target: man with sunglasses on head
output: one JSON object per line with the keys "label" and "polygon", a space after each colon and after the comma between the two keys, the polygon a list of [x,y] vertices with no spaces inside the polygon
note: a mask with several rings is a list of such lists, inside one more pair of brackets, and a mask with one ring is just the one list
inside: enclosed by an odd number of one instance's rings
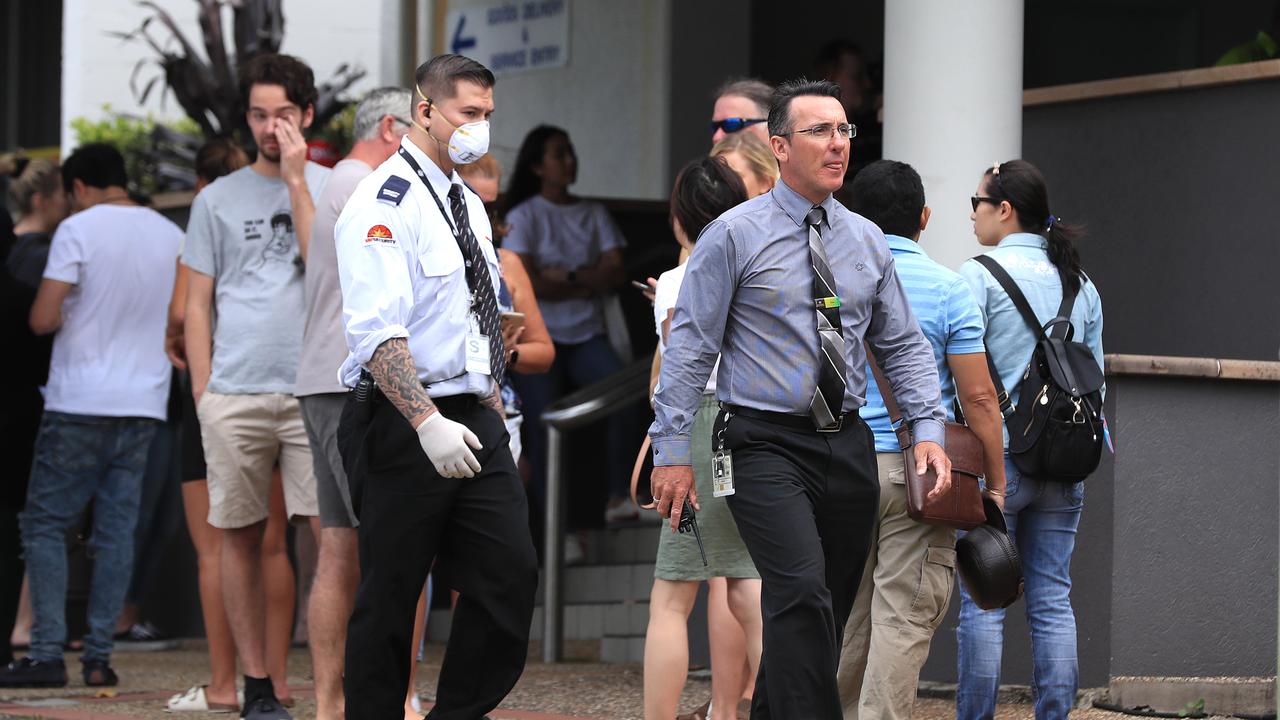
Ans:
{"label": "man with sunglasses on head", "polygon": [[499,391],[507,366],[497,309],[499,266],[483,201],[463,183],[455,168],[479,160],[488,150],[495,78],[489,68],[461,55],[439,55],[417,69],[408,118],[413,126],[393,154],[358,185],[334,228],[348,353],[340,371],[344,385],[353,387],[337,432],[347,468],[362,464],[358,538],[361,579],[348,629],[345,665],[345,711],[347,720],[400,718],[410,671],[410,642],[419,592],[436,557],[444,584],[461,592],[430,718],[477,719],[497,706],[519,679],[525,663],[538,575],[525,494],[511,454]]}
{"label": "man with sunglasses on head", "polygon": [[689,275],[699,280],[681,288],[654,403],[656,419],[650,430],[654,452],[653,492],[674,532],[687,507],[698,508],[689,456],[692,419],[716,358],[721,357],[716,393],[723,408],[716,422],[717,493],[727,494],[729,507],[761,577],[764,648],[752,704],[752,718],[841,719],[836,673],[843,631],[865,563],[877,511],[879,486],[871,432],[857,414],[867,392],[865,341],[872,348],[914,433],[916,470],[936,469],[935,495],[950,486],[950,464],[942,448],[944,415],[934,354],[913,315],[884,236],[874,224],[842,207],[830,194],[842,184],[855,129],[847,120],[837,85],[798,79],[777,88],[768,115],[770,142],[782,176],[772,191],[731,209],[704,229],[689,261]]}
{"label": "man with sunglasses on head", "polygon": [[757,79],[739,79],[727,82],[718,89],[710,124],[713,145],[729,134],[746,130],[755,133],[767,144],[769,136],[766,123],[773,87]]}
{"label": "man with sunglasses on head", "polygon": [[312,452],[321,530],[317,568],[308,606],[308,624],[316,690],[317,720],[341,720],[344,712],[342,688],[343,657],[347,626],[359,578],[355,513],[350,483],[338,453],[336,433],[347,390],[338,379],[338,370],[348,354],[342,323],[342,301],[334,237],[335,223],[359,182],[395,153],[410,126],[404,111],[412,103],[412,94],[404,88],[386,87],[372,90],[357,104],[353,126],[354,143],[348,155],[335,165],[316,204],[316,208],[304,282],[306,307],[301,354],[295,387]]}

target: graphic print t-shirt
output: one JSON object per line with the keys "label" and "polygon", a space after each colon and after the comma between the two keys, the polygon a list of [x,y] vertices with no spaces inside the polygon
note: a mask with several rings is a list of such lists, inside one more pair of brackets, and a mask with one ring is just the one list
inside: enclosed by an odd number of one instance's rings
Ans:
{"label": "graphic print t-shirt", "polygon": [[[282,179],[263,176],[248,166],[215,181],[198,194],[192,206],[182,260],[192,270],[215,278],[212,372],[207,390],[220,394],[293,393],[305,315],[303,272],[287,188]],[[317,200],[331,170],[309,162],[304,173],[313,202]]]}

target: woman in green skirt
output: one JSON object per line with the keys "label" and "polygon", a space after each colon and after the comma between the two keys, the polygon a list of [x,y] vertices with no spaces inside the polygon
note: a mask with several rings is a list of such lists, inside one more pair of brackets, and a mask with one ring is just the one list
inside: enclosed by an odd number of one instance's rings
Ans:
{"label": "woman in green skirt", "polygon": [[[711,484],[712,427],[718,410],[714,395],[716,374],[714,369],[692,428],[692,453],[697,492],[702,504],[697,519],[708,563],[704,565],[694,535],[673,533],[664,525],[661,530],[646,638],[644,665],[645,720],[671,720],[675,715],[688,670],[687,622],[702,581],[726,583],[727,613],[709,613],[709,628],[712,639],[713,697],[709,710],[702,707],[693,717],[736,720],[743,685],[752,686],[761,652],[760,580],[723,498],[714,498]],[[677,176],[670,203],[673,232],[684,249],[691,250],[697,236],[708,223],[748,197],[742,180],[722,157],[708,157],[689,163]],[[687,266],[683,264],[659,277],[654,304],[661,356]],[[719,637],[730,641],[717,643]]]}

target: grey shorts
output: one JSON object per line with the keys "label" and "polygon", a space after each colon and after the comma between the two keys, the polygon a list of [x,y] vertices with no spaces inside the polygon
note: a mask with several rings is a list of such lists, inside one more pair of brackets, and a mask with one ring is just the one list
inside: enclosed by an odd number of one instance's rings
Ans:
{"label": "grey shorts", "polygon": [[306,396],[299,398],[306,431],[312,450],[317,499],[321,526],[325,528],[353,528],[358,525],[353,508],[348,482],[339,452],[336,436],[339,420],[347,397],[347,393],[332,393]]}

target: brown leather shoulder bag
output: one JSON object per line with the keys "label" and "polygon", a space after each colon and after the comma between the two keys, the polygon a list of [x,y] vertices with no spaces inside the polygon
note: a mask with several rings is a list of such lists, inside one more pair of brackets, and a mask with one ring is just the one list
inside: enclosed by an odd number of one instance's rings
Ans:
{"label": "brown leather shoulder bag", "polygon": [[928,494],[936,484],[936,472],[929,467],[923,475],[917,473],[910,426],[902,420],[902,414],[869,346],[865,348],[868,360],[904,455],[904,473],[908,504],[908,516],[919,522],[965,530],[975,528],[986,521],[979,481],[984,472],[984,451],[981,441],[969,427],[955,422],[945,422],[945,451],[951,461],[952,483],[947,491],[932,499],[928,498]]}

